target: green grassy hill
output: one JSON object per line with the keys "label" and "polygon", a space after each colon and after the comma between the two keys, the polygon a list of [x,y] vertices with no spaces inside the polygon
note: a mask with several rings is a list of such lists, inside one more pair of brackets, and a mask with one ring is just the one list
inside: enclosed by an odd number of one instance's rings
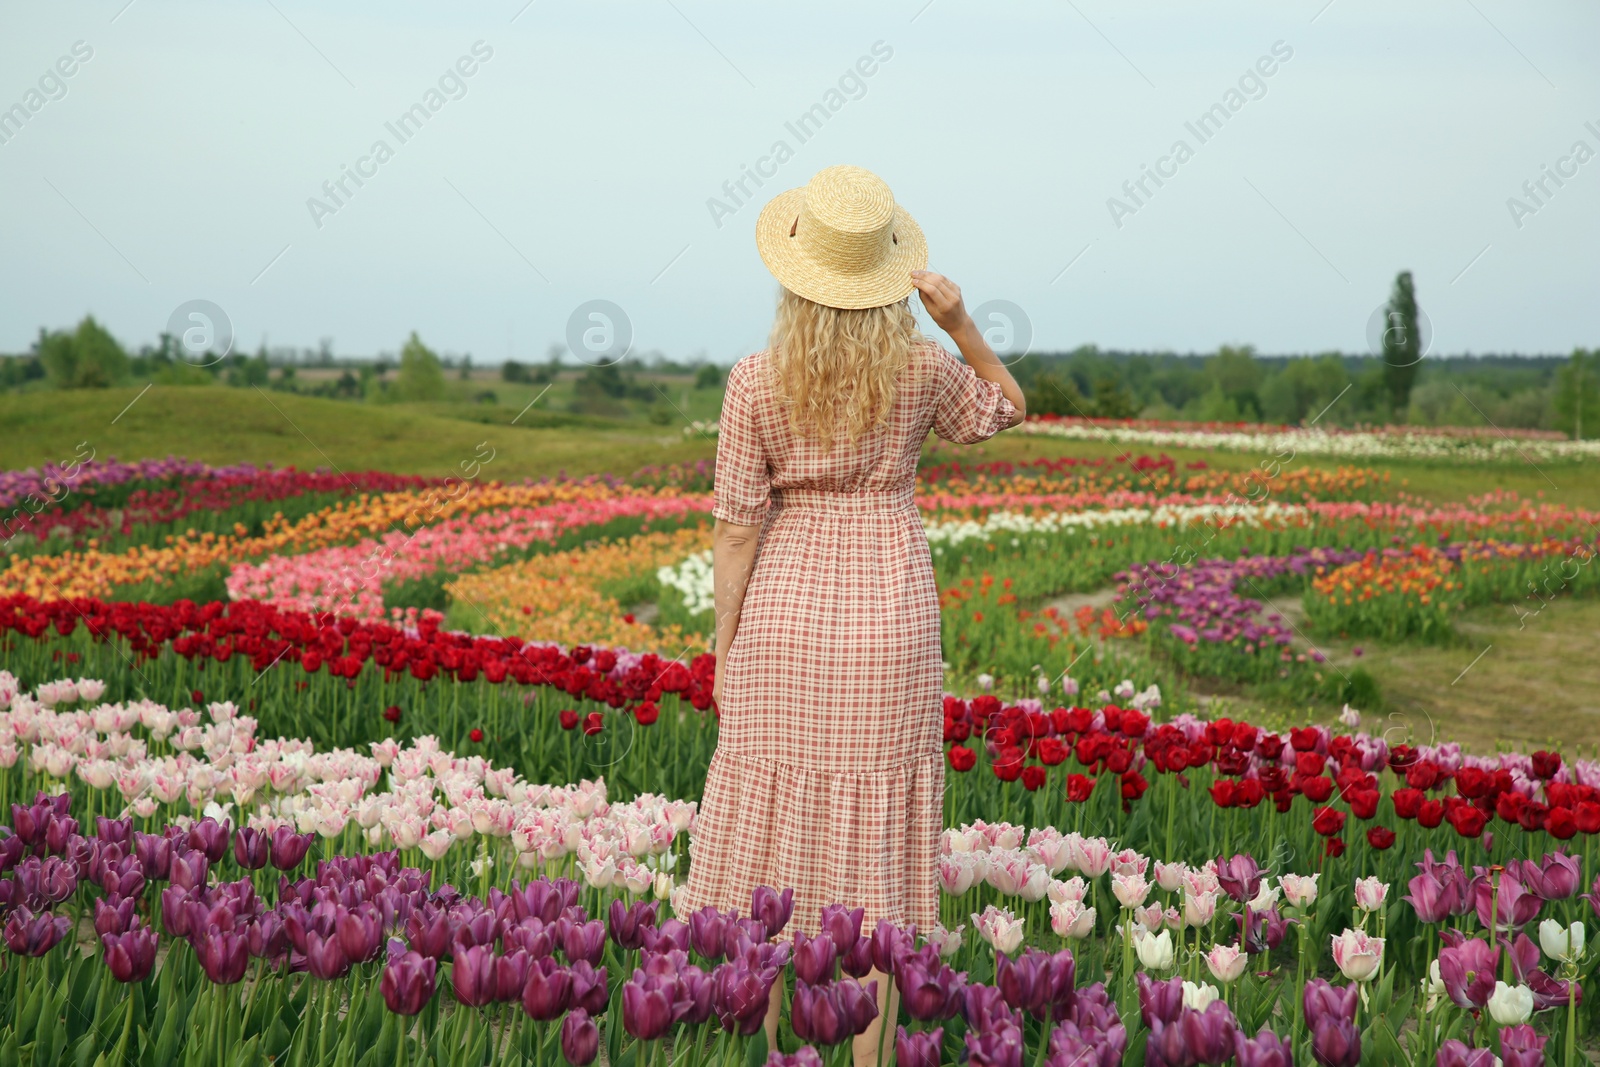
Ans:
{"label": "green grassy hill", "polygon": [[305,397],[289,393],[218,387],[153,385],[141,398],[139,388],[0,394],[0,470],[71,460],[83,441],[99,456],[126,460],[174,455],[216,464],[251,462],[306,468],[373,469],[428,475],[450,474],[486,440],[497,454],[480,477],[507,480],[567,473],[613,472],[625,475],[644,465],[689,462],[714,456],[714,440],[684,433],[681,419],[676,426],[529,411],[512,426],[518,411],[502,405],[438,404],[370,404]]}

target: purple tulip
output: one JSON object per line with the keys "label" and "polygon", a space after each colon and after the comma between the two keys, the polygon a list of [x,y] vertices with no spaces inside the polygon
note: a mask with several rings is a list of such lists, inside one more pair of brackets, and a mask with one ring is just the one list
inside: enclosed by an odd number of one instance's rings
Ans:
{"label": "purple tulip", "polygon": [[364,963],[377,959],[382,953],[384,945],[384,932],[375,907],[371,903],[339,912],[336,923],[336,929],[343,951],[352,963]]}
{"label": "purple tulip", "polygon": [[249,923],[246,931],[247,949],[253,958],[273,960],[280,959],[289,949],[288,936],[284,924],[277,915],[269,912],[257,917]]}
{"label": "purple tulip", "polygon": [[876,995],[877,981],[870,983],[864,990],[856,980],[842,979],[822,986],[797,983],[791,1011],[791,1022],[797,1037],[824,1045],[834,1045],[864,1031],[877,1015]]}
{"label": "purple tulip", "polygon": [[902,956],[895,972],[895,980],[901,994],[901,1001],[911,1018],[921,1021],[943,1020],[953,1017],[962,1007],[965,978],[941,961],[935,951],[908,953]]}
{"label": "purple tulip", "polygon": [[1479,939],[1470,939],[1457,946],[1443,948],[1439,955],[1440,978],[1452,1000],[1461,1008],[1480,1009],[1487,1005],[1489,999],[1494,992],[1501,951],[1499,947],[1491,949],[1486,941]]}
{"label": "purple tulip", "polygon": [[73,865],[55,856],[49,856],[41,860],[37,857],[30,857],[18,865],[14,873],[24,902],[36,910],[65,901],[76,892],[78,885],[78,875]]}
{"label": "purple tulip", "polygon": [[1227,1004],[1220,1000],[1215,1000],[1203,1011],[1186,1010],[1181,1013],[1177,1028],[1181,1030],[1189,1052],[1199,1063],[1221,1064],[1235,1053],[1235,1037],[1239,1032],[1237,1022]]}
{"label": "purple tulip", "polygon": [[[1517,878],[1529,891],[1544,901],[1553,901],[1566,899],[1577,893],[1581,880],[1578,859],[1563,852],[1545,854],[1540,862],[1525,860],[1520,863]],[[1507,863],[1508,872],[1516,860]]]}
{"label": "purple tulip", "polygon": [[849,953],[840,957],[839,962],[840,969],[843,974],[859,979],[864,978],[874,970],[870,938],[860,937]]}
{"label": "purple tulip", "polygon": [[278,870],[286,872],[291,871],[300,865],[315,839],[312,833],[299,834],[287,826],[278,826],[271,834],[270,859],[272,866]]}
{"label": "purple tulip", "polygon": [[1570,1002],[1574,1006],[1582,1003],[1582,986],[1580,982],[1574,990],[1566,980],[1558,980],[1540,969],[1541,957],[1540,950],[1525,933],[1520,933],[1509,949],[1513,972],[1518,982],[1528,987],[1533,996],[1535,1012],[1567,1007]]}
{"label": "purple tulip", "polygon": [[259,870],[264,868],[270,860],[271,846],[271,838],[266,832],[250,827],[242,827],[233,835],[233,849],[236,862],[243,868],[249,870]]}
{"label": "purple tulip", "polygon": [[596,968],[585,961],[578,961],[569,968],[572,977],[571,1004],[585,1010],[592,1016],[605,1012],[608,1002],[607,967]]}
{"label": "purple tulip", "polygon": [[179,886],[169,886],[161,893],[161,903],[162,925],[167,934],[178,937],[186,937],[190,929],[188,906],[191,902],[189,891]]}
{"label": "purple tulip", "polygon": [[1412,878],[1409,883],[1410,893],[1403,899],[1412,905],[1420,921],[1426,923],[1440,923],[1456,911],[1460,904],[1458,884],[1454,880],[1442,881],[1435,875],[1425,872]]}
{"label": "purple tulip", "polygon": [[202,852],[211,864],[219,863],[227,852],[231,838],[231,822],[225,820],[220,823],[209,815],[194,823],[189,832],[188,843],[190,848]]}
{"label": "purple tulip", "polygon": [[639,901],[625,908],[621,899],[611,901],[609,912],[609,934],[618,947],[625,950],[637,950],[643,946],[642,928],[653,927],[657,921],[657,903],[653,901]]}
{"label": "purple tulip", "polygon": [[1183,1008],[1183,981],[1180,975],[1165,981],[1153,980],[1142,971],[1136,973],[1141,1017],[1147,1029],[1153,1029],[1156,1021],[1171,1024],[1176,1022]]}
{"label": "purple tulip", "polygon": [[494,1001],[504,1003],[516,1002],[522,999],[533,959],[521,950],[512,953],[496,956],[494,963]]}
{"label": "purple tulip", "polygon": [[1242,1031],[1237,1031],[1234,1038],[1234,1044],[1238,1067],[1292,1067],[1292,1045],[1288,1040],[1281,1038],[1264,1025],[1255,1038],[1247,1039]]}
{"label": "purple tulip", "polygon": [[1042,1017],[1049,992],[1047,966],[1048,957],[1036,951],[1026,951],[1014,961],[999,953],[995,983],[1007,1004],[1013,1009]]}
{"label": "purple tulip", "polygon": [[585,961],[593,965],[599,963],[604,953],[607,934],[606,927],[603,922],[596,920],[585,923],[573,923],[567,927],[562,940],[562,948],[569,962]]}
{"label": "purple tulip", "polygon": [[1263,877],[1270,872],[1259,867],[1254,858],[1247,854],[1236,854],[1225,861],[1219,856],[1217,862],[1217,876],[1220,887],[1234,900],[1243,903],[1253,899],[1259,891]]}
{"label": "purple tulip", "polygon": [[4,873],[14,868],[25,853],[27,847],[19,837],[13,836],[0,837],[0,873]]}
{"label": "purple tulip", "polygon": [[785,1054],[776,1049],[769,1052],[765,1067],[823,1067],[823,1060],[815,1048],[809,1045],[803,1045],[793,1053]]}
{"label": "purple tulip", "polygon": [[151,835],[136,831],[133,835],[134,854],[139,860],[145,878],[152,881],[168,879],[173,851],[171,839],[164,836]]}
{"label": "purple tulip", "polygon": [[679,973],[683,995],[675,1021],[681,1024],[696,1026],[709,1020],[713,1009],[714,984],[711,975],[694,965],[686,965]]}
{"label": "purple tulip", "polygon": [[1500,934],[1508,934],[1524,926],[1537,917],[1543,903],[1539,897],[1530,892],[1508,870],[1500,877],[1497,891],[1491,883],[1489,875],[1480,868],[1476,868],[1480,873],[1471,881],[1472,901],[1480,921],[1486,929],[1493,923]]}
{"label": "purple tulip", "polygon": [[643,951],[648,952],[678,950],[687,952],[690,947],[690,929],[687,923],[677,919],[668,919],[659,923],[658,927],[647,927],[640,930]]}
{"label": "purple tulip", "polygon": [[131,847],[131,837],[133,829],[133,821],[131,817],[122,819],[112,819],[105,816],[96,816],[96,837],[103,842],[118,844],[126,850]]}
{"label": "purple tulip", "polygon": [[870,939],[873,966],[883,974],[894,974],[901,958],[914,951],[917,933],[915,924],[902,928],[886,920],[879,920]]}
{"label": "purple tulip", "polygon": [[65,853],[74,839],[78,837],[79,823],[73,818],[54,815],[44,822],[43,846],[46,853],[59,855]]}
{"label": "purple tulip", "polygon": [[831,988],[836,996],[853,1035],[862,1034],[879,1015],[877,998],[878,980],[869,981],[864,987],[858,980],[842,979],[832,984]]}
{"label": "purple tulip", "polygon": [[169,875],[173,885],[187,889],[204,888],[209,870],[209,861],[204,853],[197,850],[190,850],[182,853],[175,852],[172,856]]}
{"label": "purple tulip", "polygon": [[803,982],[814,985],[823,983],[833,978],[838,949],[832,938],[828,936],[807,937],[803,932],[796,932],[794,943],[793,964],[797,978]]}
{"label": "purple tulip", "polygon": [[1313,1027],[1312,1044],[1313,1058],[1324,1067],[1358,1067],[1361,1056],[1361,1046],[1360,1033],[1351,1021],[1328,1014],[1320,1018]]}
{"label": "purple tulip", "polygon": [[249,957],[246,938],[238,933],[216,929],[211,929],[197,934],[193,938],[196,954],[208,978],[215,984],[224,985],[234,984],[242,979],[248,967]]}
{"label": "purple tulip", "polygon": [[[1496,1067],[1496,1058],[1489,1048],[1473,1048],[1458,1039],[1449,1039],[1442,1044],[1436,1055],[1436,1067]],[[1544,1060],[1541,1052],[1538,1062],[1542,1066]]]}
{"label": "purple tulip", "polygon": [[561,1022],[560,1041],[563,1056],[572,1067],[586,1067],[596,1059],[599,1043],[599,1030],[586,1010],[580,1007],[572,1009]]}
{"label": "purple tulip", "polygon": [[131,929],[135,920],[134,899],[113,896],[97,899],[94,904],[94,926],[97,933],[102,936],[109,934],[121,934]]}
{"label": "purple tulip", "polygon": [[712,906],[708,905],[689,915],[688,936],[690,945],[697,954],[712,963],[722,960],[726,954],[727,933],[731,925],[732,917],[724,914]]}
{"label": "purple tulip", "polygon": [[969,1055],[968,1060],[972,1067],[1021,1067],[1023,1051],[1023,1036],[1020,1028],[1008,1023],[995,1029],[982,1032],[970,1031],[965,1035]]}
{"label": "purple tulip", "polygon": [[502,943],[505,952],[524,951],[532,958],[543,958],[552,955],[555,946],[551,929],[541,920],[535,917],[529,917],[518,923],[507,923],[501,930]]}
{"label": "purple tulip", "polygon": [[751,916],[763,924],[768,938],[774,938],[781,932],[791,919],[794,905],[794,889],[788,888],[784,889],[781,894],[768,886],[756,886],[752,893]]}
{"label": "purple tulip", "polygon": [[155,963],[159,937],[150,928],[138,925],[136,921],[121,933],[101,933],[101,939],[104,950],[104,962],[116,980],[124,983],[141,981],[149,975]]}
{"label": "purple tulip", "polygon": [[64,938],[71,927],[71,920],[65,916],[52,915],[48,912],[35,913],[26,906],[18,906],[12,911],[3,928],[3,937],[9,949],[19,956],[41,957]]}
{"label": "purple tulip", "polygon": [[625,1031],[640,1041],[655,1040],[665,1035],[673,1024],[676,1013],[674,993],[677,982],[675,978],[665,979],[636,972],[635,977],[624,983],[622,993],[623,1021]]}
{"label": "purple tulip", "polygon": [[493,1001],[495,990],[495,971],[494,954],[491,948],[485,945],[475,945],[459,948],[454,952],[451,973],[452,989],[458,1001],[470,1007],[481,1007]]}
{"label": "purple tulip", "polygon": [[967,985],[964,991],[963,1015],[970,1027],[976,1030],[985,1031],[1006,1026],[1021,1027],[1021,1016],[1009,1009],[1000,990],[991,986],[975,984]]}
{"label": "purple tulip", "polygon": [[841,956],[846,955],[853,949],[860,936],[861,927],[864,916],[864,908],[850,910],[839,904],[830,904],[821,909],[820,929],[834,940]]}
{"label": "purple tulip", "polygon": [[349,972],[351,961],[344,949],[342,941],[336,933],[326,937],[314,931],[308,931],[305,935],[305,953],[308,971],[315,979],[330,980],[342,977]]}
{"label": "purple tulip", "polygon": [[1122,1063],[1127,1043],[1126,1029],[1117,1022],[1109,1032],[1104,1032],[1091,1025],[1084,1025],[1068,1020],[1053,1026],[1049,1037],[1047,1064],[1051,1067],[1118,1067]]}
{"label": "purple tulip", "polygon": [[436,987],[437,961],[414,951],[407,951],[386,962],[380,984],[380,991],[389,1010],[398,1015],[413,1016],[419,1013],[433,997]]}
{"label": "purple tulip", "polygon": [[451,943],[452,954],[457,954],[463,949],[476,946],[491,946],[499,937],[498,921],[493,913],[486,910],[473,912],[465,908],[452,909],[451,917],[454,922]]}
{"label": "purple tulip", "polygon": [[778,975],[777,968],[760,969],[752,966],[746,961],[742,959],[718,966],[712,973],[712,1007],[722,1027],[726,1030],[748,1037],[760,1029],[768,1010],[772,986]]}
{"label": "purple tulip", "polygon": [[524,1012],[535,1021],[548,1021],[559,1017],[572,1004],[573,976],[569,969],[558,964],[551,956],[529,961],[521,997]]}
{"label": "purple tulip", "polygon": [[135,897],[141,895],[146,883],[137,857],[127,856],[114,863],[106,863],[102,865],[98,881],[101,886],[110,896]]}
{"label": "purple tulip", "polygon": [[902,1026],[897,1028],[896,1041],[896,1063],[902,1067],[940,1067],[943,1029],[939,1028],[918,1033],[910,1033]]}
{"label": "purple tulip", "polygon": [[1545,1062],[1544,1049],[1547,1039],[1538,1033],[1528,1023],[1499,1029],[1500,1053],[1503,1067],[1543,1067]]}
{"label": "purple tulip", "polygon": [[1342,987],[1334,987],[1325,980],[1314,978],[1307,982],[1303,992],[1303,1007],[1308,1028],[1314,1028],[1315,1023],[1326,1016],[1353,1022],[1358,1000],[1358,990],[1355,982]]}
{"label": "purple tulip", "polygon": [[423,955],[436,960],[443,957],[450,947],[454,927],[447,911],[432,904],[425,903],[413,911],[406,921],[406,936],[413,948]]}

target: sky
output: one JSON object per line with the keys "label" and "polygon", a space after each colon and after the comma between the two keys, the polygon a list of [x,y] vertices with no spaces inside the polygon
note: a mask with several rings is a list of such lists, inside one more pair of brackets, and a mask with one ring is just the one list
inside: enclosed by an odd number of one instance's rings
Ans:
{"label": "sky", "polygon": [[[25,352],[41,328],[66,328],[91,312],[128,346],[150,343],[194,300],[220,307],[239,349],[331,343],[340,355],[395,351],[412,329],[439,352],[470,353],[476,363],[542,359],[602,299],[634,351],[729,362],[764,345],[778,288],[755,252],[759,205],[829,165],[852,162],[879,173],[929,237],[931,268],[952,277],[993,337],[1044,351],[1078,346],[1187,352],[1250,343],[1263,353],[1362,352],[1397,271],[1411,270],[1437,353],[1556,353],[1600,345],[1600,64],[1600,6],[1581,0],[1179,2],[895,0],[891,3],[725,3],[702,0],[462,3],[110,0],[3,8],[0,25],[0,352]],[[787,125],[819,103],[829,116],[803,140]],[[427,120],[396,125],[414,104]]]}

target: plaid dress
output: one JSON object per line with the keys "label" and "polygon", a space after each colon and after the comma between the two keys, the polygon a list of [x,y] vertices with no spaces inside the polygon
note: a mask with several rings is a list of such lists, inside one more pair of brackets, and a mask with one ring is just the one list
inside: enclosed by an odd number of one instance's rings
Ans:
{"label": "plaid dress", "polygon": [[927,929],[937,920],[936,858],[942,823],[943,779],[940,613],[928,542],[913,495],[917,458],[929,432],[959,444],[985,441],[1016,418],[1001,389],[931,341],[915,348],[887,424],[829,453],[794,433],[768,379],[765,351],[742,359],[729,372],[716,462],[714,516],[730,523],[761,526],[755,564],[724,670],[719,733],[691,845],[684,914],[708,905],[747,912],[755,885],[796,890],[793,928],[815,932],[821,907],[834,902],[865,908],[866,930],[882,918]]}

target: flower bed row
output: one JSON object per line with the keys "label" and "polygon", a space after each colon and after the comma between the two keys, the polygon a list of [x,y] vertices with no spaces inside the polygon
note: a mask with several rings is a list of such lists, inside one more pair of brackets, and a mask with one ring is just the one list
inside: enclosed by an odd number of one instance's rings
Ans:
{"label": "flower bed row", "polygon": [[1212,424],[1170,423],[1147,420],[1105,420],[1039,415],[1018,426],[1018,432],[1073,440],[1105,442],[1146,447],[1244,452],[1285,457],[1308,455],[1360,459],[1396,459],[1471,463],[1501,461],[1533,462],[1590,461],[1600,456],[1600,440],[1567,441],[1560,435],[1535,431],[1485,432],[1408,427],[1354,430],[1327,428],[1271,427],[1252,424]]}

